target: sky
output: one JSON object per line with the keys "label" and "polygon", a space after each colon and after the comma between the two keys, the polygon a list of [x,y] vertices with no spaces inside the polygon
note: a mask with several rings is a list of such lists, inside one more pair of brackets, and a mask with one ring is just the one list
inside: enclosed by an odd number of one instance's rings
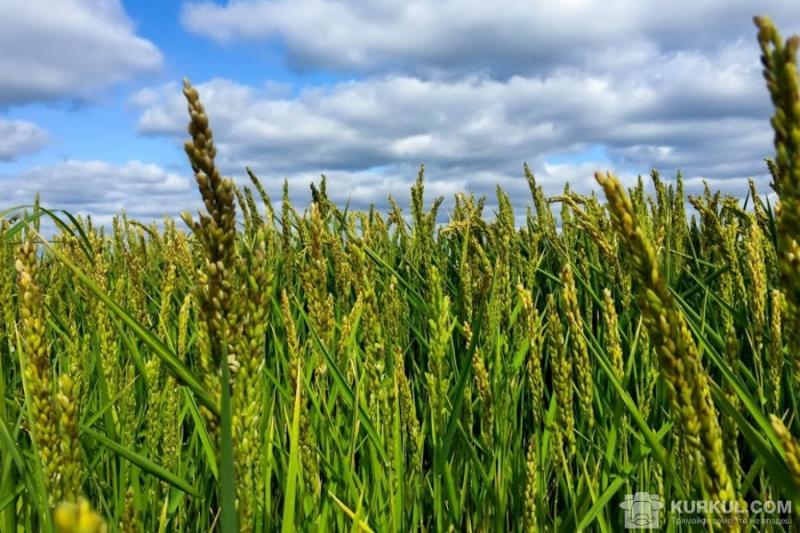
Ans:
{"label": "sky", "polygon": [[479,1],[475,0],[232,0],[226,1],[0,0],[0,209],[30,203],[38,190],[44,205],[90,215],[103,224],[123,208],[132,217],[148,220],[196,210],[201,203],[183,149],[188,119],[180,81],[186,76],[197,86],[212,124],[222,173],[244,184],[248,165],[276,198],[286,178],[294,201],[305,203],[310,198],[308,183],[327,175],[329,195],[342,205],[385,207],[390,193],[404,206],[420,163],[425,165],[428,198],[469,190],[493,200],[497,184],[507,191],[520,212],[530,199],[521,166],[527,161],[548,194],[560,192],[566,182],[581,193],[595,190],[593,171],[611,169],[627,181],[656,167],[666,179],[682,171],[688,192],[700,191],[704,179],[714,188],[743,197],[749,176],[766,192],[769,181],[763,159],[771,155],[770,105],[761,74],[752,15],[769,14],[785,35],[800,32],[800,11],[795,0],[648,0]]}

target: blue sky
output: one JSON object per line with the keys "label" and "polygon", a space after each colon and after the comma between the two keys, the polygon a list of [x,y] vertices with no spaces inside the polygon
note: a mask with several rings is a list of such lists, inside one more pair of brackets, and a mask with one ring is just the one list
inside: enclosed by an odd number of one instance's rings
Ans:
{"label": "blue sky", "polygon": [[[557,4],[534,1],[416,0],[412,1],[234,0],[229,1],[3,0],[0,8],[0,205],[28,204],[37,189],[46,204],[90,214],[103,221],[121,209],[141,218],[159,218],[199,204],[181,147],[186,120],[179,82],[186,75],[198,86],[216,135],[223,172],[241,181],[250,164],[275,195],[286,178],[298,202],[306,199],[309,182],[326,173],[334,199],[359,207],[385,204],[388,193],[404,201],[419,164],[427,164],[430,193],[449,195],[465,189],[492,196],[496,183],[509,190],[520,209],[528,199],[520,169],[526,160],[551,194],[568,182],[581,192],[593,189],[592,171],[611,168],[628,180],[657,166],[667,177],[682,169],[690,190],[699,190],[704,179],[733,194],[742,194],[748,176],[768,184],[762,159],[771,154],[768,99],[761,79],[752,23],[753,3],[741,0],[648,2],[571,0]],[[759,2],[760,13],[770,14],[786,34],[800,30],[800,11],[792,0]]]}

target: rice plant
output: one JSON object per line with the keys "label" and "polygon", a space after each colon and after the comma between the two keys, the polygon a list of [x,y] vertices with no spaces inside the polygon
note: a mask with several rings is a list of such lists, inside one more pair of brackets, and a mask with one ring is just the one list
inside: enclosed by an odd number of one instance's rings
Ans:
{"label": "rice plant", "polygon": [[[623,528],[625,496],[645,492],[669,501],[709,501],[721,504],[693,513],[706,522],[670,523],[673,530],[797,531],[800,506],[800,420],[796,417],[800,374],[800,107],[796,37],[783,41],[768,18],[756,18],[765,76],[774,107],[775,157],[768,162],[776,204],[752,183],[747,199],[710,192],[686,198],[681,176],[666,181],[655,171],[628,189],[610,172],[595,175],[606,200],[569,191],[548,198],[530,168],[524,167],[532,202],[520,228],[508,195],[498,188],[495,213],[485,213],[487,198],[459,193],[449,214],[439,212],[443,199],[425,197],[424,168],[420,168],[407,213],[390,198],[391,212],[345,210],[329,199],[324,176],[304,208],[291,205],[284,185],[279,208],[251,168],[246,186],[220,175],[211,124],[196,89],[184,82],[190,122],[185,150],[202,199],[199,212],[157,224],[116,217],[110,228],[97,227],[90,218],[35,204],[0,213],[0,532],[201,531],[616,531]],[[787,502],[779,523],[758,523],[749,502]],[[53,236],[41,234],[42,217],[56,225]],[[676,517],[668,507],[662,511],[662,526]]]}

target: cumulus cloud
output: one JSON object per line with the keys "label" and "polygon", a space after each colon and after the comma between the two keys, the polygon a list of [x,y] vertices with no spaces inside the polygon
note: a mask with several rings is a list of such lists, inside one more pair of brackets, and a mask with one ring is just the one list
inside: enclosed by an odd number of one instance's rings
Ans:
{"label": "cumulus cloud", "polygon": [[119,165],[101,161],[88,161],[68,160],[54,164],[34,168],[20,174],[0,176],[0,205],[23,205],[31,203],[36,192],[40,192],[43,205],[64,209],[75,213],[92,214],[101,222],[108,222],[112,216],[123,209],[133,217],[143,219],[158,219],[164,215],[177,216],[181,210],[192,209],[199,204],[194,185],[187,171],[186,175],[170,172],[154,164],[146,164],[135,160]]}
{"label": "cumulus cloud", "polygon": [[[294,88],[266,80],[261,86],[217,77],[198,86],[212,122],[223,172],[241,178],[250,165],[276,195],[284,178],[289,180],[294,200],[305,201],[309,184],[325,172],[335,201],[357,207],[384,205],[388,193],[405,202],[419,164],[426,163],[431,197],[468,189],[492,197],[497,183],[507,190],[519,207],[528,201],[527,185],[521,175],[522,161],[528,161],[549,193],[557,193],[566,181],[582,193],[594,188],[593,170],[611,167],[628,180],[657,166],[667,178],[682,169],[689,189],[700,190],[703,178],[737,194],[751,175],[765,182],[763,158],[772,153],[768,97],[763,86],[752,24],[752,4],[744,0],[640,3],[632,0],[545,2],[510,0],[493,4],[471,0],[415,1],[230,0],[226,3],[193,0],[183,4],[183,26],[220,42],[275,41],[290,65],[299,70],[339,72],[354,79]],[[80,98],[127,76],[156,69],[162,58],[153,44],[137,36],[118,0],[52,0],[44,11],[40,0],[11,0],[0,5],[0,46],[15,53],[0,56],[0,106],[71,96]],[[95,161],[70,161],[3,178],[8,203],[42,190],[48,203],[106,215],[124,207],[135,216],[156,217],[198,205],[187,167],[186,177],[138,161],[119,166]],[[183,141],[188,117],[178,83],[144,89],[131,97],[141,134]],[[800,12],[788,1],[768,0],[758,7],[773,15],[787,33],[800,28]],[[5,159],[32,149],[18,140]],[[12,141],[0,139],[0,160]]]}
{"label": "cumulus cloud", "polygon": [[[425,161],[432,178],[446,180],[480,192],[492,193],[496,182],[525,188],[519,172],[524,160],[561,187],[566,173],[545,171],[545,164],[564,154],[577,154],[601,145],[608,159],[594,162],[629,173],[646,172],[657,166],[668,176],[681,168],[687,177],[742,178],[765,173],[762,159],[770,154],[769,100],[763,85],[757,56],[738,41],[707,53],[684,51],[654,56],[628,57],[629,76],[618,76],[616,72],[594,73],[568,67],[538,76],[515,75],[503,80],[483,75],[467,75],[456,79],[426,78],[397,74],[342,82],[327,86],[308,86],[294,96],[281,96],[267,90],[225,79],[213,79],[198,86],[215,131],[220,163],[226,172],[240,175],[247,164],[263,175],[276,177],[329,173],[333,190],[355,191],[363,201],[385,198],[391,177],[404,185],[414,177],[416,165]],[[185,104],[177,83],[140,91],[130,101],[140,109],[139,131],[146,135],[185,136]],[[590,169],[586,175],[570,177],[580,188],[588,188],[592,182]]]}
{"label": "cumulus cloud", "polygon": [[126,15],[119,0],[3,0],[0,4],[0,78],[0,108],[8,105],[68,98],[84,98],[105,87],[138,74],[152,72],[161,66],[163,56],[153,43],[136,35],[133,25]]}
{"label": "cumulus cloud", "polygon": [[[362,0],[231,0],[225,3],[204,0],[186,3],[181,17],[187,29],[220,42],[277,39],[285,46],[290,64],[299,69],[317,68],[350,71],[379,72],[387,69],[418,72],[484,69],[500,75],[536,72],[569,64],[580,64],[585,68],[603,68],[603,59],[618,64],[622,59],[652,50],[713,49],[721,39],[753,38],[754,4],[747,0],[711,1],[680,0],[641,2],[635,0],[540,2],[525,0],[505,0],[499,3],[476,0],[385,0],[380,2]],[[766,0],[757,7],[791,29],[800,25],[800,14],[791,0]]]}
{"label": "cumulus cloud", "polygon": [[0,118],[0,162],[5,162],[12,161],[20,156],[34,152],[43,147],[47,142],[48,137],[46,132],[34,124],[30,122],[18,120],[8,120]]}

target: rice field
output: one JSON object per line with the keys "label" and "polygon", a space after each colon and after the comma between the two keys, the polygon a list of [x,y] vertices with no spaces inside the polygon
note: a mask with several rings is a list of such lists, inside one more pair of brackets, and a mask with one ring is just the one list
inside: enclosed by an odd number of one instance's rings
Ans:
{"label": "rice field", "polygon": [[[598,194],[546,196],[529,167],[524,169],[532,200],[520,228],[509,196],[499,188],[493,200],[459,193],[449,214],[439,212],[443,199],[425,197],[422,167],[406,209],[352,211],[329,201],[323,177],[304,209],[290,205],[287,186],[273,199],[251,169],[246,187],[220,176],[210,121],[194,88],[185,82],[190,132],[185,149],[199,189],[199,213],[145,225],[120,214],[111,227],[98,227],[88,218],[36,204],[2,212],[0,263],[0,531],[122,532],[277,531],[621,531],[637,492],[661,497],[660,525],[671,530],[797,531],[800,515],[800,421],[797,416],[800,351],[800,107],[796,56],[800,38],[783,41],[768,19],[757,18],[765,77],[774,108],[775,156],[768,161],[773,191],[751,189],[744,200],[712,191],[687,197],[680,175],[666,180],[655,171],[628,189],[611,173],[597,172]],[[706,522],[681,523],[669,502],[710,501],[717,505],[683,514]],[[750,502],[779,502],[783,511],[769,514],[754,509]],[[40,229],[43,219],[58,228],[51,237]]]}

